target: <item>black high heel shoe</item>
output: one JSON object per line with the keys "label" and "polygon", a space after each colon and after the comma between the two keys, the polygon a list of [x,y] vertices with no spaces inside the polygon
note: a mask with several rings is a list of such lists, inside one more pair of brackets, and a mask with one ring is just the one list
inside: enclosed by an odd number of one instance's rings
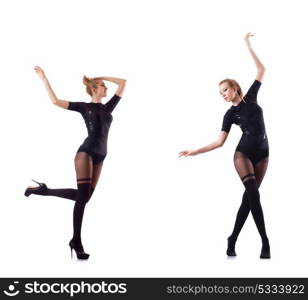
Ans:
{"label": "black high heel shoe", "polygon": [[237,242],[230,237],[228,237],[228,247],[226,253],[228,256],[232,256],[232,257],[236,256],[235,247],[235,242]]}
{"label": "black high heel shoe", "polygon": [[269,259],[271,258],[270,251],[270,246],[268,241],[264,242],[263,242],[262,248],[261,251],[260,258],[265,259]]}
{"label": "black high heel shoe", "polygon": [[71,251],[71,259],[73,255],[72,250],[74,249],[76,253],[78,259],[84,259],[82,260],[88,259],[90,255],[84,252],[83,247],[78,245],[77,247],[77,244],[73,241],[75,240],[71,240],[69,243],[69,244]]}
{"label": "black high heel shoe", "polygon": [[27,197],[32,194],[44,195],[47,190],[47,185],[45,183],[41,183],[34,180],[31,180],[34,182],[38,184],[40,186],[36,187],[28,187],[25,191],[24,195]]}

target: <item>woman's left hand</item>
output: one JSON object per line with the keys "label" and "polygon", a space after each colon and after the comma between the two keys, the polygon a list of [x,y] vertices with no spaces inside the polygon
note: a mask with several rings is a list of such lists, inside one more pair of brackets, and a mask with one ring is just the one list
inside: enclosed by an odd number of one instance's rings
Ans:
{"label": "woman's left hand", "polygon": [[179,157],[183,156],[187,157],[188,156],[192,156],[198,154],[198,151],[194,150],[183,150],[185,151],[181,151],[179,154]]}
{"label": "woman's left hand", "polygon": [[251,34],[251,32],[250,32],[246,34],[244,40],[245,38],[245,42],[248,44],[246,45],[250,45],[250,37],[253,37],[255,35]]}

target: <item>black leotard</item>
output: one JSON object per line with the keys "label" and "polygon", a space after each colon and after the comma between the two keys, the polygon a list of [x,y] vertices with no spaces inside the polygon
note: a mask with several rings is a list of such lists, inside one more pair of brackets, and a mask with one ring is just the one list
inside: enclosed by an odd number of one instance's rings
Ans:
{"label": "black leotard", "polygon": [[257,102],[257,94],[261,85],[261,81],[255,80],[249,89],[243,100],[237,106],[233,106],[225,113],[222,127],[222,131],[229,132],[233,123],[240,126],[243,133],[241,138],[237,146],[236,150],[245,154],[249,157],[254,164],[263,159],[269,156],[269,147],[264,122],[262,109]]}
{"label": "black leotard", "polygon": [[86,152],[92,156],[94,164],[99,162],[103,160],[107,154],[107,144],[108,134],[111,123],[113,119],[111,113],[121,98],[121,97],[115,94],[106,104],[89,102],[91,103],[81,102],[69,102],[69,107],[67,109],[79,112],[82,116],[86,124],[88,136],[83,143],[79,148],[77,152]]}

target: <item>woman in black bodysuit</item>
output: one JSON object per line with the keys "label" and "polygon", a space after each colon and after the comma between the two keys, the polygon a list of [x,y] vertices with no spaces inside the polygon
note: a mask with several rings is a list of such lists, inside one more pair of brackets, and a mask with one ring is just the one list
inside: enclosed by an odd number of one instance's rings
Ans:
{"label": "woman in black bodysuit", "polygon": [[[107,143],[109,128],[112,121],[112,117],[111,113],[121,98],[126,84],[126,80],[117,78],[107,77],[88,78],[84,76],[83,82],[86,86],[87,93],[92,97],[91,102],[71,102],[63,100],[59,100],[53,91],[43,71],[40,67],[36,66],[35,70],[44,83],[52,103],[62,108],[79,112],[82,116],[86,124],[88,136],[84,141],[77,151],[75,158],[75,165],[78,189],[65,188],[63,189],[49,189],[45,183],[36,182],[40,186],[36,187],[28,187],[25,192],[25,197],[32,194],[48,196],[53,196],[70,199],[75,201],[73,216],[73,237],[69,243],[70,249],[74,249],[79,259],[88,259],[89,254],[85,253],[83,247],[81,239],[81,228],[85,205],[90,199],[99,179],[104,160],[107,154]],[[114,96],[105,104],[101,103],[103,97],[106,97],[107,88],[105,85],[104,80],[112,82],[119,86]]]}
{"label": "woman in black bodysuit", "polygon": [[219,82],[220,92],[225,101],[232,102],[232,106],[226,113],[223,120],[222,130],[218,138],[215,142],[197,150],[187,150],[179,153],[180,156],[186,156],[195,155],[213,150],[224,145],[231,127],[233,123],[240,126],[243,133],[235,152],[234,157],[234,163],[236,170],[242,181],[245,187],[241,205],[238,211],[233,231],[228,240],[227,256],[236,256],[235,249],[235,244],[239,234],[247,218],[250,211],[251,211],[262,240],[261,258],[270,258],[270,248],[268,238],[266,232],[262,208],[260,202],[259,188],[267,169],[268,164],[269,148],[263,117],[262,109],[257,102],[257,95],[265,71],[264,67],[252,48],[249,39],[252,36],[249,32],[245,37],[245,41],[249,51],[257,67],[257,74],[255,80],[244,97],[240,87],[236,80],[228,79]]}

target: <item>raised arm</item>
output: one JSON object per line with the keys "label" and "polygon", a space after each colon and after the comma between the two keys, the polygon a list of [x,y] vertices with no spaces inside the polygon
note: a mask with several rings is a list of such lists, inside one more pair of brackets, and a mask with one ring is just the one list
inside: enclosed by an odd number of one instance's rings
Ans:
{"label": "raised arm", "polygon": [[122,97],[122,95],[124,91],[126,83],[126,81],[127,80],[118,78],[110,77],[99,77],[99,79],[100,79],[112,82],[118,85],[118,90],[117,88],[116,95],[119,95],[117,96]]}
{"label": "raised arm", "polygon": [[208,152],[215,149],[223,146],[228,136],[228,133],[224,131],[221,131],[216,141],[203,147],[196,150],[189,150],[181,151],[179,154],[179,156],[190,156],[199,154],[203,153]]}
{"label": "raised arm", "polygon": [[69,105],[69,102],[64,100],[59,100],[55,94],[43,70],[43,69],[38,66],[37,65],[34,69],[39,76],[43,82],[47,91],[48,95],[52,102],[54,104],[62,108],[67,109]]}
{"label": "raised arm", "polygon": [[256,79],[257,80],[261,82],[262,82],[263,77],[265,72],[265,68],[264,66],[252,48],[250,41],[250,37],[253,37],[254,35],[253,36],[250,32],[245,35],[245,41],[249,51],[254,61],[257,68],[257,72]]}

